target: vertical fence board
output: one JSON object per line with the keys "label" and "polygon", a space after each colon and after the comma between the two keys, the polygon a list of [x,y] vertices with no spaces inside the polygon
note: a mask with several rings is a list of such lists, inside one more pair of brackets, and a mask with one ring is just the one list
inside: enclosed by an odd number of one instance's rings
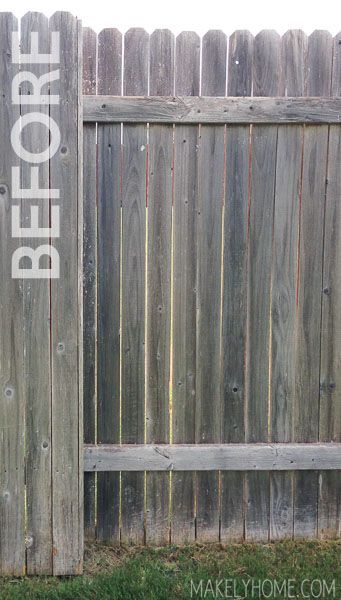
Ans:
{"label": "vertical fence board", "polygon": [[19,247],[18,239],[11,239],[11,166],[19,166],[19,160],[9,146],[11,131],[20,114],[19,105],[12,105],[11,92],[12,80],[19,70],[19,65],[12,63],[12,31],[18,31],[17,22],[11,13],[0,13],[0,80],[2,92],[0,102],[0,141],[1,151],[0,174],[0,238],[1,242],[0,275],[1,279],[0,294],[0,369],[1,392],[0,409],[0,575],[23,575],[25,570],[24,517],[24,380],[22,292],[22,282],[17,279],[12,279],[11,270],[12,253]]}
{"label": "vertical fence board", "polygon": [[[122,279],[122,443],[143,443],[145,432],[145,300],[146,208],[147,127],[147,126],[148,125],[124,125],[123,132],[122,215],[122,270],[124,274]],[[131,29],[126,34],[124,40],[124,72],[123,91],[124,95],[148,95],[149,35],[142,29]],[[144,540],[144,472],[135,473],[122,473],[122,510],[121,539],[122,543],[142,544]]]}
{"label": "vertical fence board", "polygon": [[[245,438],[246,346],[247,302],[247,265],[249,185],[249,176],[250,126],[229,126],[227,130],[226,165],[226,183],[224,221],[223,296],[222,317],[222,363],[221,372],[222,390],[222,442],[229,443],[245,442]],[[244,473],[222,472],[221,477],[221,542],[241,541],[244,535]],[[252,82],[253,36],[247,31],[237,31],[229,38],[229,59],[227,92],[228,96],[252,96]]]}
{"label": "vertical fence board", "polygon": [[[248,387],[246,440],[257,442],[267,441],[269,433],[270,357],[271,262],[272,257],[274,196],[277,141],[277,126],[268,127],[255,125],[252,129],[252,155],[249,256],[248,331],[249,336],[248,347]],[[274,31],[262,31],[256,37],[254,43],[253,84],[253,95],[258,96],[278,95],[280,84],[280,38]],[[269,472],[248,473],[247,480],[246,537],[250,540],[264,540],[268,538],[269,528]]]}
{"label": "vertical fence board", "polygon": [[[271,440],[275,442],[287,442],[292,441],[296,367],[295,349],[296,345],[298,254],[299,232],[299,221],[303,134],[303,126],[283,126],[278,129],[275,199],[274,233],[272,276],[272,296],[271,301],[272,335],[271,406]],[[293,473],[280,473],[272,472],[270,476],[270,539],[292,538],[293,533]],[[282,37],[282,71],[284,86],[283,94],[290,96],[302,96],[304,92],[304,69],[306,50],[306,38],[302,31],[289,31]]]}
{"label": "vertical fence board", "polygon": [[[300,254],[298,302],[297,358],[296,400],[295,405],[295,435],[298,442],[316,442],[318,438],[320,365],[321,308],[324,218],[325,210],[325,191],[328,133],[328,126],[306,126],[305,130],[303,163],[300,231]],[[316,31],[308,38],[307,63],[307,85],[306,94],[312,96],[329,96],[331,83],[332,39],[328,32]],[[317,532],[317,516],[318,472],[297,472],[295,479],[294,533],[296,538],[315,537]]]}
{"label": "vertical fence board", "polygon": [[[328,167],[325,217],[322,298],[321,351],[320,386],[319,440],[329,442],[341,442],[341,404],[340,400],[341,378],[341,272],[340,268],[341,244],[341,211],[340,207],[341,185],[340,165],[341,161],[341,127],[337,125],[331,125],[329,132]],[[320,473],[319,488],[318,515],[318,529],[319,537],[323,539],[339,537],[341,528],[341,478],[339,472],[325,472]],[[341,33],[334,37],[333,50],[332,96],[341,96]]]}
{"label": "vertical fence board", "polygon": [[[195,443],[196,372],[196,279],[197,207],[197,179],[198,175],[197,162],[198,126],[175,126],[174,203],[173,215],[174,229],[173,239],[174,243],[173,344],[172,403],[173,443]],[[195,541],[195,474],[191,472],[173,472],[172,477],[172,514],[171,537],[173,543]],[[200,60],[200,38],[193,32],[183,32],[176,38],[175,95],[199,96]]]}
{"label": "vertical fence board", "polygon": [[[97,399],[98,406],[97,431],[98,443],[120,443],[120,271],[121,249],[121,125],[104,125],[100,124],[97,131],[98,155],[98,259],[100,266],[98,274],[98,348]],[[120,485],[120,473],[100,473],[97,479],[97,539],[114,543],[119,543]],[[121,95],[122,34],[115,29],[105,29],[98,36],[98,93],[103,94]]]}
{"label": "vertical fence board", "polygon": [[[80,520],[80,477],[79,470],[82,458],[79,454],[80,417],[79,392],[79,320],[78,271],[78,222],[79,216],[77,203],[79,191],[78,169],[79,137],[78,107],[79,89],[79,45],[78,22],[71,14],[62,12],[53,14],[50,20],[50,31],[60,31],[60,80],[58,86],[60,97],[60,105],[51,105],[50,114],[58,124],[61,136],[60,150],[50,160],[50,183],[52,188],[60,189],[60,197],[63,203],[61,209],[60,236],[54,244],[60,255],[61,279],[51,280],[52,370],[52,462],[53,516],[53,571],[55,575],[80,573],[82,566],[82,560],[80,544],[80,528],[84,527]],[[55,89],[53,84],[51,90]]]}
{"label": "vertical fence board", "polygon": [[[97,334],[97,158],[96,135],[96,124],[84,124],[83,134],[84,178],[84,250],[83,254],[84,266],[84,307],[83,311],[84,325],[84,443],[96,443],[96,421],[97,389],[96,382],[97,360],[96,338]],[[97,35],[91,28],[83,28],[83,95],[90,95],[96,94],[97,77],[96,73],[97,51]],[[96,473],[84,473],[84,534],[87,539],[95,539],[96,517],[95,495],[96,491]]]}
{"label": "vertical fence board", "polygon": [[[221,435],[220,355],[221,347],[221,278],[222,256],[222,212],[224,189],[225,165],[225,126],[200,126],[199,147],[198,219],[197,265],[198,271],[197,294],[197,385],[196,440],[200,443],[219,442]],[[219,541],[219,472],[197,472],[197,540],[202,541]],[[202,95],[214,96],[226,94],[226,65],[227,43],[226,36],[220,31],[210,31],[203,37],[202,62]]]}
{"label": "vertical fence board", "polygon": [[[52,514],[51,443],[51,377],[50,334],[50,281],[46,279],[28,279],[23,282],[24,300],[25,341],[26,407],[26,488],[27,510],[27,574],[48,574],[52,572]],[[48,19],[39,13],[27,13],[21,21],[21,53],[31,53],[31,32],[39,32],[39,52],[50,53],[50,40]],[[42,130],[40,124],[34,124],[24,129],[22,135],[24,147],[31,152],[43,152],[49,144],[49,133],[47,129]],[[38,206],[41,226],[49,227],[50,217],[49,199],[25,199],[22,203],[22,219],[24,227],[31,227],[31,205]],[[22,161],[21,173],[23,188],[31,188],[31,164]],[[39,165],[40,187],[49,189],[49,162]],[[29,71],[38,77],[46,73],[48,69],[47,65],[25,64],[21,66],[21,71]],[[41,239],[22,240],[23,244],[36,249],[43,243]],[[26,81],[21,84],[21,93],[26,95],[32,93],[32,85]],[[31,112],[32,106],[22,105],[21,115]],[[49,106],[40,107],[39,112],[49,116]],[[48,93],[46,85],[44,93]]]}
{"label": "vertical fence board", "polygon": [[[148,212],[147,285],[147,359],[146,406],[147,414],[146,433],[148,442],[167,442],[169,438],[169,405],[171,297],[171,231],[172,209],[173,134],[173,126],[151,125],[149,129]],[[162,544],[169,542],[169,473],[147,473],[146,538],[148,543]],[[150,39],[150,95],[165,95],[173,93],[174,81],[174,35],[168,30],[155,30]]]}

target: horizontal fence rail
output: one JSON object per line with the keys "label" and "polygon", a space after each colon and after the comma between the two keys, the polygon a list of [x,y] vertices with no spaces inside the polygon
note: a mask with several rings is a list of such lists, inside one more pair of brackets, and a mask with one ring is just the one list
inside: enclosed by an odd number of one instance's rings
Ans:
{"label": "horizontal fence rail", "polygon": [[243,98],[175,97],[125,97],[103,96],[84,96],[84,109],[83,118],[84,122],[123,123],[146,123],[219,124],[288,124],[292,123],[333,124],[341,122],[341,99],[337,98],[289,97],[277,98],[247,97]]}
{"label": "horizontal fence rail", "polygon": [[217,470],[234,471],[251,471],[255,470],[276,471],[311,470],[330,470],[341,469],[341,444],[291,444],[251,444],[159,445],[130,445],[116,446],[112,445],[94,446],[86,446],[84,456],[84,470],[88,472],[111,471],[213,471]]}

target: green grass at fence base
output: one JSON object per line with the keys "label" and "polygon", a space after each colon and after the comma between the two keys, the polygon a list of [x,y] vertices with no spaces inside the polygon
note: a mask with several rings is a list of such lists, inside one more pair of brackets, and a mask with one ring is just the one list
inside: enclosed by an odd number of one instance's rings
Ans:
{"label": "green grass at fence base", "polygon": [[[115,550],[100,546],[92,545],[86,550],[85,573],[82,577],[68,578],[26,578],[14,580],[0,579],[0,600],[22,600],[26,599],[45,600],[183,600],[191,598],[191,579],[197,584],[204,579],[204,590],[208,579],[236,579],[237,591],[241,597],[249,599],[252,595],[245,595],[241,581],[252,577],[256,580],[273,579],[279,581],[294,579],[299,583],[305,579],[319,579],[331,583],[335,578],[336,600],[341,600],[341,542],[281,542],[264,545],[254,545],[248,544],[223,547],[219,545],[191,546],[181,548],[171,547],[157,549]],[[278,594],[274,597],[281,599],[288,596]],[[209,592],[204,598],[214,598]],[[303,598],[299,592],[296,598]]]}

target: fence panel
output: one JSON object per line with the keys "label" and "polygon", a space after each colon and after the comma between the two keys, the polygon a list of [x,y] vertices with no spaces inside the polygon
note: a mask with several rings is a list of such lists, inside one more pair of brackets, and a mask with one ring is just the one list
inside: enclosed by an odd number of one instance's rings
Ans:
{"label": "fence panel", "polygon": [[[300,470],[304,452],[288,469],[262,462],[256,455],[252,471],[245,469],[247,444],[273,443],[280,457],[288,442],[339,442],[339,397],[335,403],[340,342],[335,324],[338,302],[336,257],[339,239],[337,221],[339,126],[334,119],[339,106],[299,96],[330,95],[328,80],[337,97],[339,46],[334,42],[333,77],[331,81],[331,37],[325,33],[313,33],[309,42],[302,31],[290,31],[281,38],[275,32],[263,31],[255,39],[247,32],[237,32],[229,39],[229,60],[227,77],[227,38],[222,32],[209,32],[202,40],[202,66],[199,78],[199,40],[195,33],[184,32],[175,40],[168,30],[157,31],[150,37],[139,29],[129,31],[124,38],[123,96],[169,96],[162,98],[113,101],[103,96],[85,105],[87,123],[98,121],[98,131],[107,131],[113,157],[110,161],[99,133],[98,162],[99,183],[98,260],[99,295],[109,293],[110,303],[98,301],[98,322],[103,329],[98,339],[97,414],[105,435],[96,441],[116,446],[86,451],[88,468],[98,470],[97,537],[118,543],[160,543],[164,542],[262,540],[309,536],[336,537],[339,530],[339,472],[319,471],[322,445],[313,446],[318,454],[313,470]],[[119,65],[107,62],[112,30],[105,30],[102,46],[103,93],[121,95]],[[240,471],[221,466],[219,444],[240,444]],[[170,463],[173,452],[168,444],[177,444],[176,461],[188,453],[185,471]],[[194,443],[208,446],[206,458],[181,445]],[[109,196],[116,205],[115,217],[106,212]],[[115,386],[102,378],[115,368]],[[224,95],[245,97],[240,105],[230,98],[222,105]],[[198,95],[211,96],[210,103],[190,99]],[[127,460],[127,472],[115,473],[115,459],[121,470]],[[121,298],[111,301],[114,282]],[[207,459],[214,456],[216,468],[207,469]],[[136,452],[124,447],[118,455],[120,444],[134,445]],[[320,360],[323,380],[319,391]],[[137,468],[151,466],[147,474]],[[108,341],[115,331],[115,345]],[[321,296],[322,282],[328,291]],[[202,470],[194,471],[201,459]]]}

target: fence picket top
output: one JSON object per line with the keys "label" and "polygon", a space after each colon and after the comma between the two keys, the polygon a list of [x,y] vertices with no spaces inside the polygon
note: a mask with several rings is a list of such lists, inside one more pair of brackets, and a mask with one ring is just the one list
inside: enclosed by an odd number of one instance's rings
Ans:
{"label": "fence picket top", "polygon": [[226,79],[227,71],[226,67],[227,47],[227,36],[222,30],[210,30],[202,37],[202,72],[201,95],[214,96],[226,96]]}
{"label": "fence picket top", "polygon": [[96,93],[97,74],[96,73],[96,59],[97,39],[97,35],[95,31],[89,27],[84,27],[82,31],[83,39],[83,95],[92,95]]}
{"label": "fence picket top", "polygon": [[333,62],[332,85],[332,89],[331,96],[341,96],[341,31],[334,37],[333,44]]}
{"label": "fence picket top", "polygon": [[305,88],[305,64],[307,48],[307,35],[301,30],[288,30],[282,37],[282,78],[281,93],[286,96],[304,96]]}
{"label": "fence picket top", "polygon": [[175,82],[175,91],[176,95],[198,96],[200,89],[200,38],[194,31],[183,31],[176,37],[176,59]]}
{"label": "fence picket top", "polygon": [[122,70],[121,66],[123,49],[122,46],[123,37],[120,31],[115,28],[105,28],[98,35],[98,94],[104,93],[110,95],[121,95],[122,79]]}
{"label": "fence picket top", "polygon": [[262,30],[254,37],[253,84],[253,96],[278,96],[280,84],[281,71],[280,54],[280,48],[281,38],[277,32],[273,30]]}
{"label": "fence picket top", "polygon": [[252,85],[253,43],[254,39],[252,34],[246,30],[237,30],[230,36],[229,41],[228,66],[228,73],[227,92],[229,96],[251,96],[252,92]]}
{"label": "fence picket top", "polygon": [[331,91],[332,75],[332,52],[333,40],[331,34],[325,30],[316,30],[308,37],[307,60],[307,80],[306,95],[311,96],[330,96]]}
{"label": "fence picket top", "polygon": [[123,86],[124,94],[133,96],[148,95],[149,47],[149,34],[142,28],[131,28],[126,33],[124,37],[124,65]]}
{"label": "fence picket top", "polygon": [[168,29],[157,29],[150,35],[150,95],[165,95],[174,93],[174,79],[175,39],[173,33]]}

